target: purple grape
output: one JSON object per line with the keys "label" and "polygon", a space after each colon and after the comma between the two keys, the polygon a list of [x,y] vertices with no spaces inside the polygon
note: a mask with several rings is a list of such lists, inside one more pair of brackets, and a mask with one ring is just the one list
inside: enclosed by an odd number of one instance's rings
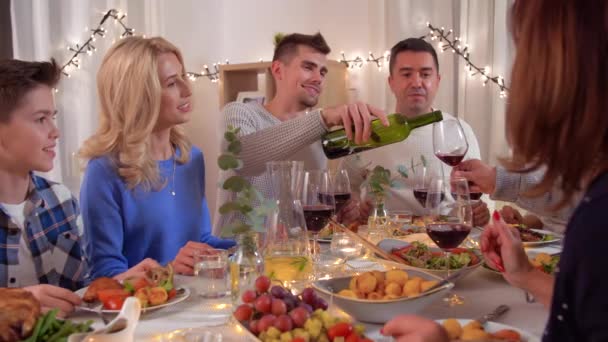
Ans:
{"label": "purple grape", "polygon": [[305,309],[310,313],[314,312],[313,311],[313,307],[310,305],[305,303],[301,303],[300,302],[299,307],[301,307]]}
{"label": "purple grape", "polygon": [[286,296],[283,300],[285,303],[287,307],[287,312],[291,311],[292,310],[296,307],[298,306],[298,304],[296,298],[292,296]]}
{"label": "purple grape", "polygon": [[288,292],[282,287],[277,285],[273,285],[270,291],[271,295],[278,299],[284,299]]}
{"label": "purple grape", "polygon": [[328,303],[322,298],[318,297],[315,300],[314,307],[315,311],[317,309],[327,310],[328,306]]}
{"label": "purple grape", "polygon": [[315,301],[317,297],[316,294],[312,288],[305,288],[302,293],[301,296],[303,301],[307,304],[313,305],[314,306]]}

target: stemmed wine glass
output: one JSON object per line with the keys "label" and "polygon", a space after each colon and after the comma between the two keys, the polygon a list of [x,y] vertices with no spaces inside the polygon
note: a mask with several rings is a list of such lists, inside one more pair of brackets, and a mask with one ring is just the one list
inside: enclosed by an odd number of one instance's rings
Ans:
{"label": "stemmed wine glass", "polygon": [[333,182],[333,194],[335,205],[336,212],[340,212],[340,211],[351,198],[351,185],[348,173],[346,169],[339,169],[335,174],[332,180]]}
{"label": "stemmed wine glass", "polygon": [[[450,273],[450,268],[451,250],[457,247],[464,241],[471,231],[473,217],[467,181],[463,178],[452,179],[450,182],[452,197],[443,195],[448,190],[443,179],[436,178],[431,181],[428,191],[426,200],[426,207],[430,215],[430,221],[426,226],[426,231],[429,236],[444,253],[446,264],[446,272],[448,277]],[[445,299],[452,305],[463,303],[462,298],[455,295],[449,296]]]}
{"label": "stemmed wine glass", "polygon": [[316,249],[319,232],[328,224],[330,218],[334,215],[336,208],[334,197],[332,194],[333,188],[328,170],[312,170],[304,173],[303,180],[303,184],[301,194],[301,201],[305,218],[307,229],[311,234],[313,239],[313,248]]}
{"label": "stemmed wine glass", "polygon": [[[441,121],[433,124],[433,146],[436,157],[449,166],[453,167],[459,164],[464,158],[468,150],[468,142],[459,118],[455,118]],[[469,193],[471,200],[478,201],[482,195],[482,192]]]}
{"label": "stemmed wine glass", "polygon": [[413,187],[413,194],[415,198],[420,204],[423,208],[426,206],[428,190],[432,180],[442,178],[441,172],[441,168],[435,169],[429,164],[422,166],[418,174]]}
{"label": "stemmed wine glass", "polygon": [[468,143],[461,124],[458,118],[440,121],[433,124],[433,146],[435,155],[443,162],[452,167],[458,165],[463,159],[468,150]]}

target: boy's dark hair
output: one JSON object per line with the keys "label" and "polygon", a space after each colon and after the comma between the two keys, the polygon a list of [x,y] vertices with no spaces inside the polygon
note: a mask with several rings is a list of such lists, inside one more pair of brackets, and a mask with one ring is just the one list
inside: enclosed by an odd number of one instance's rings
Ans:
{"label": "boy's dark hair", "polygon": [[435,50],[431,44],[424,40],[420,38],[408,38],[399,42],[392,47],[390,53],[389,67],[389,71],[392,75],[394,65],[396,61],[397,55],[402,52],[408,51],[419,52],[427,52],[431,54],[434,60],[437,71],[439,73],[439,67],[437,54]]}
{"label": "boy's dark hair", "polygon": [[285,63],[288,63],[296,52],[299,45],[304,45],[310,47],[319,52],[326,55],[330,53],[331,49],[327,44],[323,36],[319,32],[313,35],[294,33],[284,36],[278,43],[275,48],[273,57],[273,61],[280,60]]}
{"label": "boy's dark hair", "polygon": [[52,88],[57,84],[60,78],[61,74],[59,67],[53,58],[48,62],[32,62],[13,59],[0,60],[0,122],[7,122],[10,118],[10,113],[15,110],[21,100],[26,94],[37,86],[43,84]]}

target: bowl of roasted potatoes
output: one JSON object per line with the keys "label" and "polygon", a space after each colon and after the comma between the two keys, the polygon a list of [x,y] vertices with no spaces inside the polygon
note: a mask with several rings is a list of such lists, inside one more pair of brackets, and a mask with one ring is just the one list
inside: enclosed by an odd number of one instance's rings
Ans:
{"label": "bowl of roasted potatoes", "polygon": [[383,272],[379,271],[366,272],[353,276],[335,278],[315,281],[312,285],[317,292],[328,301],[332,301],[340,308],[360,322],[377,323],[384,323],[399,314],[410,314],[418,312],[445,294],[454,284],[448,283],[439,287],[435,287],[441,280],[441,278],[423,271],[394,269]]}

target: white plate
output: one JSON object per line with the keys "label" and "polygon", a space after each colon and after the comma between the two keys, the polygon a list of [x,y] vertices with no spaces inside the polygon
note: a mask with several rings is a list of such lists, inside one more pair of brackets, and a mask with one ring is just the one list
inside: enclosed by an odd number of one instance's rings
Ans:
{"label": "white plate", "polygon": [[557,233],[551,231],[536,229],[531,229],[532,231],[545,235],[549,235],[553,236],[553,239],[545,241],[527,242],[522,242],[523,246],[525,247],[538,246],[555,243],[561,241],[563,238],[563,236]]}
{"label": "white plate", "polygon": [[[142,308],[142,312],[151,311],[174,305],[183,301],[189,297],[191,292],[189,288],[177,288],[178,292],[183,289],[183,293],[178,294],[170,300],[163,304]],[[115,310],[103,309],[102,303],[98,302],[88,304],[90,303],[84,303],[78,308],[84,311],[107,313],[111,314],[115,314],[120,312],[120,310]],[[88,287],[86,287],[74,292],[82,298]]]}
{"label": "white plate", "polygon": [[[518,332],[521,336],[521,342],[540,342],[540,339],[536,336],[535,336],[530,333],[520,329],[507,325],[499,323],[493,322],[488,322],[484,324],[484,330],[490,333],[493,333],[505,329],[510,329]],[[457,319],[461,326],[463,326],[473,320],[470,319]],[[442,319],[440,320],[435,320],[440,324],[442,324],[444,320]]]}

